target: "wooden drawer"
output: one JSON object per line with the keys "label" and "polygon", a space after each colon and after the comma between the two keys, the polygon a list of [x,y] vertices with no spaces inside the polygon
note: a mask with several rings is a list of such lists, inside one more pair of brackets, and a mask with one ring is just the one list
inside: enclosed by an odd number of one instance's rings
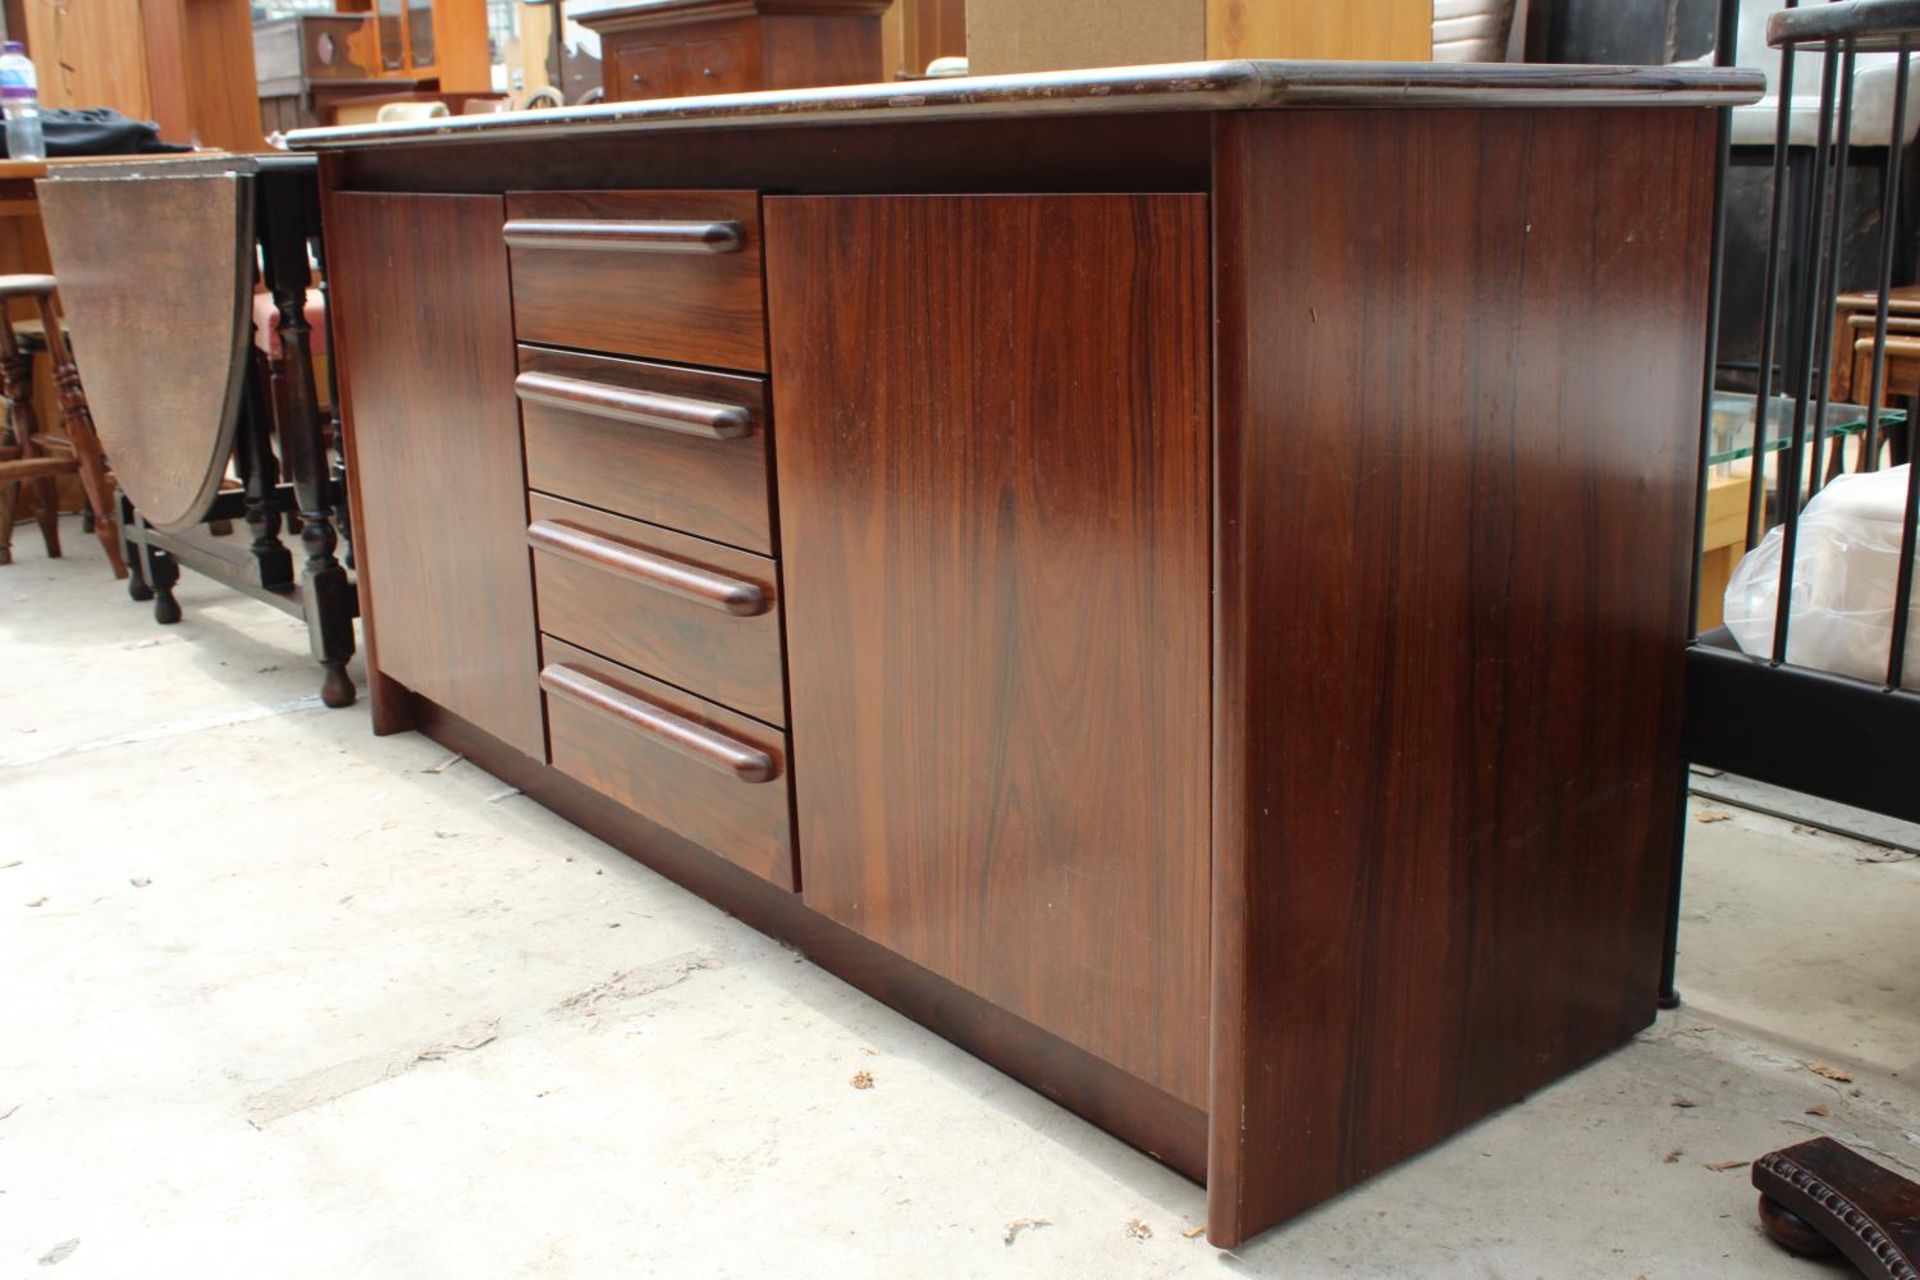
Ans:
{"label": "wooden drawer", "polygon": [[776,565],[771,559],[536,493],[530,496],[528,541],[534,552],[535,592],[541,630],[776,726],[786,724],[781,631]]}
{"label": "wooden drawer", "polygon": [[546,696],[551,766],[655,822],[675,831],[785,889],[796,889],[785,734],[549,636],[543,636],[540,687]]}
{"label": "wooden drawer", "polygon": [[749,63],[745,39],[740,37],[688,41],[677,50],[679,91],[686,96],[743,92],[756,87]]}
{"label": "wooden drawer", "polygon": [[528,487],[760,553],[773,552],[765,379],[522,346],[516,388],[522,406]]}
{"label": "wooden drawer", "polygon": [[762,293],[762,263],[757,194],[736,191],[510,192],[504,234],[510,250],[516,334],[523,341],[763,373],[767,366]]}
{"label": "wooden drawer", "polygon": [[673,49],[657,44],[620,46],[610,51],[613,62],[612,75],[603,78],[611,80],[619,91],[616,100],[630,100],[673,96],[677,93]]}

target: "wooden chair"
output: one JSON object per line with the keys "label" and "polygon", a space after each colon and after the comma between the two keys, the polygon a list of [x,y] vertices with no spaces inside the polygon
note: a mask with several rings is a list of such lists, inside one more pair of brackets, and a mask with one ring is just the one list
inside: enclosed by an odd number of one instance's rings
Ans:
{"label": "wooden chair", "polygon": [[[50,558],[61,555],[55,476],[77,474],[93,518],[93,531],[101,542],[117,579],[127,577],[113,505],[113,486],[66,337],[52,304],[57,281],[51,275],[0,275],[0,393],[7,401],[11,440],[0,446],[0,563],[9,563],[11,536],[20,490],[32,485],[37,520]],[[6,311],[7,302],[33,298],[41,320],[40,338],[50,358],[61,400],[61,432],[41,432],[33,398],[32,351]]]}

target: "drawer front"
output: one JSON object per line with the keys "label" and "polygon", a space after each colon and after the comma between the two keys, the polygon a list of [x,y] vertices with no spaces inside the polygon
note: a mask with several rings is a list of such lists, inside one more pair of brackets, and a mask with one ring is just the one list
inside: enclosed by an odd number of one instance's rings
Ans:
{"label": "drawer front", "polygon": [[546,699],[552,767],[630,809],[786,889],[797,888],[793,854],[786,738],[782,732],[545,635],[539,683]]}
{"label": "drawer front", "polygon": [[633,45],[615,48],[612,53],[614,73],[606,87],[610,95],[616,100],[630,100],[672,96],[676,94],[673,51],[662,45]]}
{"label": "drawer front", "polygon": [[536,493],[530,496],[528,541],[533,550],[536,601],[541,630],[775,726],[786,722],[777,572],[774,560]]}
{"label": "drawer front", "polygon": [[741,92],[755,87],[748,63],[745,39],[737,37],[691,41],[681,46],[678,59],[678,81],[683,95],[699,95]]}
{"label": "drawer front", "polygon": [[516,387],[521,404],[529,488],[765,554],[773,552],[765,379],[521,346]]}
{"label": "drawer front", "polygon": [[522,341],[762,373],[767,367],[762,288],[762,261],[757,194],[750,192],[658,192],[510,192],[505,237],[510,250],[516,334]]}

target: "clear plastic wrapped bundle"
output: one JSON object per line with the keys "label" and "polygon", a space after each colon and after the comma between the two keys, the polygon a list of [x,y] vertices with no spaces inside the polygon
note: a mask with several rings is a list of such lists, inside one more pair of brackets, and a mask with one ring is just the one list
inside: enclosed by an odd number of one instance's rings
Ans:
{"label": "clear plastic wrapped bundle", "polygon": [[[1872,681],[1884,681],[1889,660],[1908,466],[1838,477],[1813,498],[1800,517],[1788,628],[1788,662]],[[1725,595],[1725,624],[1743,651],[1760,655],[1772,654],[1784,530],[1775,526],[1737,566]],[[1920,618],[1910,618],[1903,681],[1905,688],[1920,688]]]}

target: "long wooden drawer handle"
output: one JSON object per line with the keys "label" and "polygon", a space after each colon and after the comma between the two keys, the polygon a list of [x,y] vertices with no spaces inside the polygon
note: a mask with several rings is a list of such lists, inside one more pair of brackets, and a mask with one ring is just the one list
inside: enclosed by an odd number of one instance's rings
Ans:
{"label": "long wooden drawer handle", "polygon": [[539,684],[550,694],[562,697],[647,735],[683,756],[722,771],[745,783],[755,784],[769,782],[778,774],[774,760],[766,752],[706,727],[597,678],[582,669],[563,663],[545,665],[539,676]]}
{"label": "long wooden drawer handle", "polygon": [[752,415],[748,408],[659,393],[635,390],[568,376],[538,372],[524,372],[516,377],[515,390],[520,399],[607,419],[715,440],[737,440],[752,433]]}
{"label": "long wooden drawer handle", "polygon": [[591,219],[513,219],[507,222],[502,230],[507,245],[517,248],[629,252],[719,254],[740,251],[744,241],[744,229],[739,221],[658,220],[630,221]]}
{"label": "long wooden drawer handle", "polygon": [[664,592],[741,618],[764,614],[771,606],[766,591],[758,584],[700,568],[623,542],[566,522],[541,519],[528,526],[527,541],[535,549],[559,555],[599,569],[621,573]]}

